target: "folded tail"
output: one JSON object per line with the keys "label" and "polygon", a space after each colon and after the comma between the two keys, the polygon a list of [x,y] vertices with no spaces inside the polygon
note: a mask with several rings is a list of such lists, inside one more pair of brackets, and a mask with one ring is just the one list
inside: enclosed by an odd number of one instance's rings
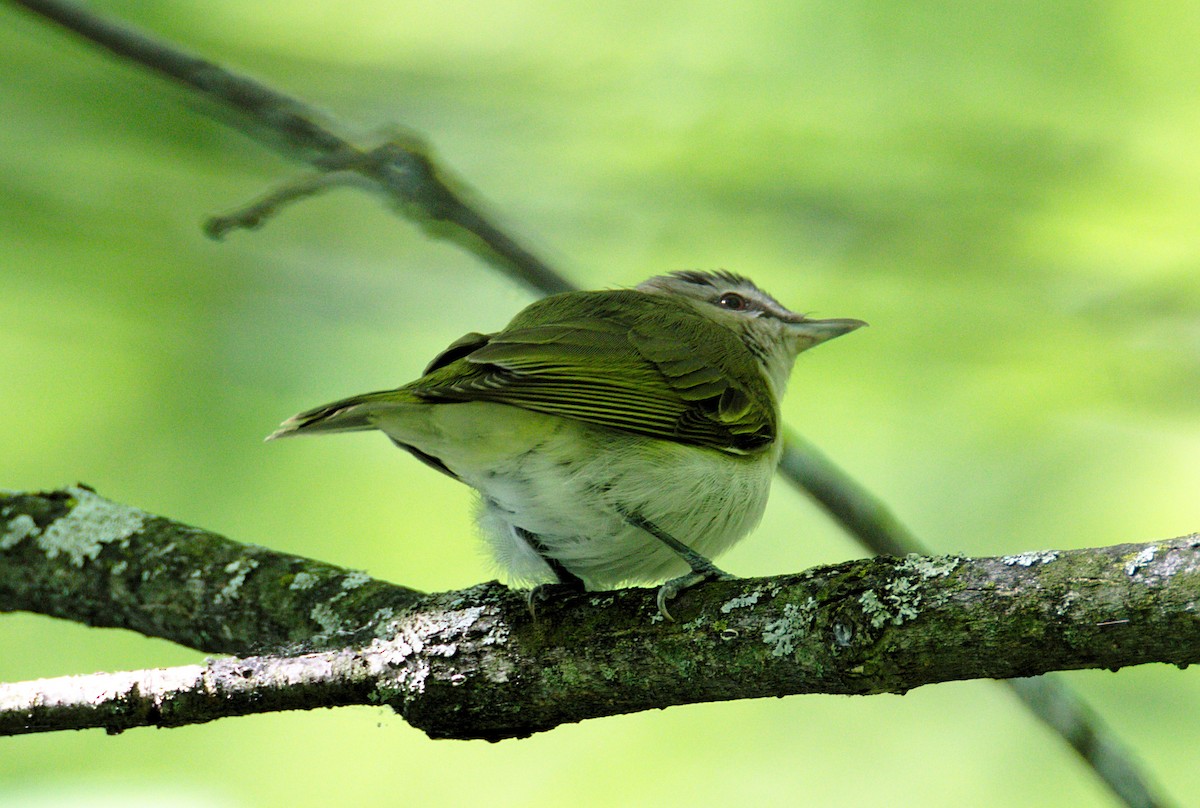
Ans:
{"label": "folded tail", "polygon": [[376,414],[418,401],[414,395],[404,390],[390,390],[358,395],[302,412],[288,419],[274,432],[267,437],[267,441],[299,434],[333,433],[368,430],[376,428]]}

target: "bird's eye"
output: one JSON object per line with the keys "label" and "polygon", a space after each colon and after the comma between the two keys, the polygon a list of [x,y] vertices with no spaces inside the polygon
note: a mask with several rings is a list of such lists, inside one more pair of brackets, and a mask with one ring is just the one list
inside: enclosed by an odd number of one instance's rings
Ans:
{"label": "bird's eye", "polygon": [[726,292],[717,300],[717,305],[728,310],[737,311],[745,311],[749,306],[749,301],[743,295],[733,292]]}

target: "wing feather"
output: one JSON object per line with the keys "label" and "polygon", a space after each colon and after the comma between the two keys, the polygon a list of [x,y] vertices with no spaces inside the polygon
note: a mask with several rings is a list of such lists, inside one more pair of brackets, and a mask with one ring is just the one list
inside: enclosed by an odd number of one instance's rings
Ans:
{"label": "wing feather", "polygon": [[492,335],[468,334],[433,360],[426,375],[404,388],[430,401],[492,401],[662,439],[699,445],[734,453],[753,452],[767,447],[775,438],[777,417],[771,394],[750,353],[732,331],[661,296],[631,291],[570,295],[553,306],[554,297],[526,309],[508,328]]}

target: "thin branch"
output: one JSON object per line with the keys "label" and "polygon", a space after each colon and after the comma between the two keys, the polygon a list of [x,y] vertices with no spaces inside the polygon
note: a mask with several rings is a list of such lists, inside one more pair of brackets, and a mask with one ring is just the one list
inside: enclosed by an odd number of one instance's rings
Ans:
{"label": "thin branch", "polygon": [[[1200,589],[1200,534],[1167,541],[995,558],[883,557],[818,568],[794,575],[709,583],[680,597],[676,624],[661,620],[652,588],[551,597],[534,619],[521,595],[495,583],[433,596],[380,620],[346,649],[218,661],[176,669],[76,677],[0,686],[0,734],[100,727],[116,732],[136,726],[173,726],[256,712],[355,704],[386,704],[433,737],[501,739],[543,731],[568,722],[688,703],[809,693],[857,694],[900,693],[930,683],[963,679],[1024,677],[1052,670],[1107,668],[1156,662],[1184,665],[1200,662],[1200,623],[1194,616],[1195,593]],[[162,543],[174,522],[104,500],[85,488],[45,495],[4,495],[0,500],[0,569],[13,559],[44,581],[81,572],[123,591],[128,571],[148,551],[165,557],[223,543],[243,558],[260,558],[256,550],[191,529],[170,539],[180,550],[166,550]],[[296,591],[296,576],[262,564],[197,602],[193,625],[174,638],[160,621],[158,635],[193,643],[201,626],[212,648],[225,648],[228,634],[244,628],[219,593],[252,589],[267,604],[287,601]],[[326,580],[325,614],[338,614],[349,591],[388,592],[392,585],[359,576],[348,589],[345,577]],[[133,624],[153,623],[161,600],[129,593],[123,604]],[[183,589],[196,578],[177,565],[151,565],[163,583]],[[395,602],[407,601],[412,592],[395,587]]]}
{"label": "thin branch", "polygon": [[320,170],[354,170],[369,178],[409,218],[422,225],[428,234],[460,243],[514,279],[538,291],[569,291],[573,286],[481,212],[478,202],[466,202],[457,182],[433,162],[426,147],[411,137],[397,138],[375,149],[362,150],[332,131],[312,108],[259,82],[234,73],[214,63],[157,40],[126,25],[105,20],[74,3],[51,0],[11,0],[21,6],[52,21],[119,56],[157,72],[236,113],[249,132],[269,146],[308,162]]}
{"label": "thin branch", "polygon": [[5,736],[72,729],[103,728],[112,735],[139,726],[173,727],[201,723],[226,717],[299,709],[367,704],[377,684],[368,674],[363,653],[343,650],[289,657],[226,658],[192,666],[34,680],[0,685],[0,735]]}
{"label": "thin branch", "polygon": [[[123,57],[164,74],[239,113],[252,131],[269,145],[296,153],[322,171],[354,170],[373,181],[406,216],[424,226],[431,235],[454,240],[530,288],[546,293],[570,290],[574,286],[495,225],[467,200],[461,183],[450,182],[417,141],[401,139],[365,153],[319,123],[317,114],[304,104],[270,88],[122,26],[107,22],[72,4],[53,0],[12,0]],[[809,493],[847,530],[874,552],[896,554],[920,550],[917,540],[872,496],[812,446],[794,437],[786,445],[781,471],[787,479]],[[1074,741],[1081,733],[1063,734],[1122,800],[1133,807],[1161,804],[1152,797],[1127,754],[1124,764],[1111,770],[1087,749],[1106,748],[1105,760],[1120,759],[1120,744],[1099,718],[1060,683],[1042,680],[1016,688],[1028,707],[1062,733],[1064,727],[1082,727],[1098,742],[1086,747]],[[240,220],[214,220],[209,227],[215,232],[226,226],[249,226],[276,212],[280,204],[251,207]],[[1044,706],[1055,703],[1055,713],[1044,712]]]}
{"label": "thin branch", "polygon": [[910,532],[888,507],[832,461],[814,445],[789,428],[785,434],[785,447],[779,467],[780,474],[802,493],[810,497],[852,536],[873,552],[882,555],[899,555],[928,552],[918,538]]}
{"label": "thin branch", "polygon": [[1135,758],[1093,710],[1058,678],[1050,675],[1024,679],[1010,679],[1005,682],[1038,718],[1065,739],[1072,747],[1095,771],[1099,772],[1117,795],[1128,805],[1149,808],[1166,805],[1166,800],[1152,793],[1134,762]]}
{"label": "thin branch", "polygon": [[[1168,804],[1155,794],[1135,763],[1135,758],[1101,717],[1059,679],[1051,676],[1004,681],[1035,716],[1060,735],[1127,805],[1137,808],[1152,808]],[[800,491],[808,495],[835,520],[867,547],[880,554],[926,553],[924,546],[889,508],[813,445],[793,432],[788,435],[780,466],[781,475]]]}
{"label": "thin branch", "polygon": [[257,229],[286,206],[317,195],[333,188],[350,186],[367,188],[373,190],[375,184],[360,175],[346,171],[329,171],[303,176],[276,189],[260,199],[226,215],[211,217],[205,224],[205,233],[216,240],[223,239],[230,231],[238,229]]}

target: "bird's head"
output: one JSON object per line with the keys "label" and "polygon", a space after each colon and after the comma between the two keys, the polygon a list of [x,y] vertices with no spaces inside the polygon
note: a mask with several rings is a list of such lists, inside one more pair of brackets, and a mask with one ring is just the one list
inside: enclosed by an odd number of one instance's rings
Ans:
{"label": "bird's head", "polygon": [[855,319],[813,319],[789,310],[747,278],[730,272],[681,271],[651,278],[636,287],[642,292],[675,296],[685,299],[701,314],[733,330],[741,339],[771,381],[778,396],[782,394],[796,356],[807,349],[866,325],[863,321]]}

